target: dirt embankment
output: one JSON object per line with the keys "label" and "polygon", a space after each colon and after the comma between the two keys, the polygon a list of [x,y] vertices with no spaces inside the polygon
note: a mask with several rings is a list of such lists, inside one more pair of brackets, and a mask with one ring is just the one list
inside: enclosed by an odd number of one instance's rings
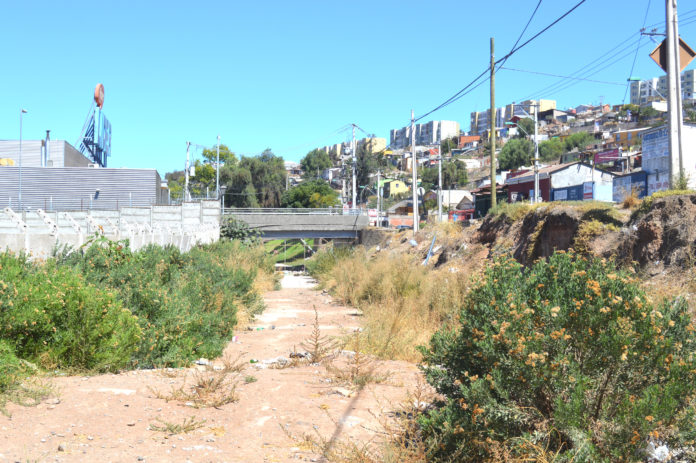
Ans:
{"label": "dirt embankment", "polygon": [[425,261],[431,250],[428,266],[449,268],[459,271],[472,271],[497,255],[509,253],[525,266],[540,258],[547,257],[557,250],[573,249],[578,252],[613,259],[626,264],[632,263],[647,276],[681,273],[696,264],[696,194],[647,198],[637,209],[631,210],[609,204],[596,202],[574,203],[545,203],[541,205],[512,208],[506,213],[488,217],[478,224],[463,229],[451,224],[425,228],[414,237],[411,231],[395,232],[383,235],[368,245],[382,251],[412,254]]}
{"label": "dirt embankment", "polygon": [[696,261],[696,194],[669,196],[649,199],[635,212],[604,205],[580,204],[565,205],[554,203],[533,208],[515,220],[504,214],[486,218],[481,224],[473,240],[489,247],[492,255],[508,251],[521,263],[528,264],[539,258],[547,257],[556,250],[567,250],[572,248],[579,252],[592,254],[626,263],[634,262],[649,274],[677,272],[693,266]]}

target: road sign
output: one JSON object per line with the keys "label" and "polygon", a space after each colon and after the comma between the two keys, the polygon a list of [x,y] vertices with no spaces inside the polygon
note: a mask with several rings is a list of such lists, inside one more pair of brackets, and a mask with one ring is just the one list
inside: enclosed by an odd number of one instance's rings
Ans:
{"label": "road sign", "polygon": [[[684,70],[689,63],[696,57],[696,52],[680,38],[679,41],[679,52],[680,72]],[[650,57],[667,73],[667,44],[665,39],[650,53]]]}

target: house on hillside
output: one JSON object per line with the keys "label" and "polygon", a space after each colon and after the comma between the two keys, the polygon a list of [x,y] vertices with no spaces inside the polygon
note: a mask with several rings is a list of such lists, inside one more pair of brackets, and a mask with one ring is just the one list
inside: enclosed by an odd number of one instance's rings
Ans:
{"label": "house on hillside", "polygon": [[388,198],[398,194],[402,194],[410,192],[410,189],[403,181],[394,179],[386,179],[381,181],[381,185],[380,185],[383,189],[382,193],[384,198]]}
{"label": "house on hillside", "polygon": [[[441,201],[444,208],[452,209],[458,207],[456,206],[466,198],[468,198],[470,204],[473,204],[473,197],[469,191],[465,190],[441,190]],[[437,190],[429,190],[424,197],[424,201],[432,200],[437,201]]]}
{"label": "house on hillside", "polygon": [[[550,166],[538,169],[540,195],[543,201],[555,201],[593,199],[604,201],[613,201],[613,180],[614,174],[600,169],[595,169],[589,164],[582,162],[573,162],[565,164]],[[528,200],[534,196],[534,182],[535,176],[534,171],[530,170],[514,176],[508,176],[506,183],[508,190],[508,200],[511,202]]]}

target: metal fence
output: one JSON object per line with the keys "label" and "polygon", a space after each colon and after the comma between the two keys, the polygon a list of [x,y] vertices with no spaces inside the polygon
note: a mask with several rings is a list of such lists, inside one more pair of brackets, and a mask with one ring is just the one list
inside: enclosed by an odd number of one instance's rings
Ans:
{"label": "metal fence", "polygon": [[225,208],[223,212],[224,215],[266,215],[270,214],[277,215],[352,215],[354,216],[367,215],[367,211],[362,209],[323,208]]}

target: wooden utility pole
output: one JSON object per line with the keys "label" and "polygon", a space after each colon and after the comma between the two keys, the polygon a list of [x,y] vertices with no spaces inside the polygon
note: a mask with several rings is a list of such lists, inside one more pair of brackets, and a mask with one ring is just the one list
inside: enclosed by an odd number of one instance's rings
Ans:
{"label": "wooden utility pole", "polygon": [[416,152],[415,129],[415,119],[414,112],[412,109],[411,120],[411,137],[412,159],[412,184],[413,216],[413,230],[414,238],[418,231],[419,225],[418,197],[417,174],[417,159]]}
{"label": "wooden utility pole", "polygon": [[490,39],[490,113],[489,117],[490,139],[490,165],[491,187],[491,208],[496,207],[496,192],[497,188],[496,175],[496,118],[495,95],[495,71],[494,48],[494,39],[492,36]]}
{"label": "wooden utility pole", "polygon": [[677,0],[666,0],[666,38],[665,42],[667,50],[668,112],[669,143],[670,161],[670,188],[674,188],[677,180],[684,175],[681,140],[682,122],[681,87],[679,55],[679,42],[677,12]]}

